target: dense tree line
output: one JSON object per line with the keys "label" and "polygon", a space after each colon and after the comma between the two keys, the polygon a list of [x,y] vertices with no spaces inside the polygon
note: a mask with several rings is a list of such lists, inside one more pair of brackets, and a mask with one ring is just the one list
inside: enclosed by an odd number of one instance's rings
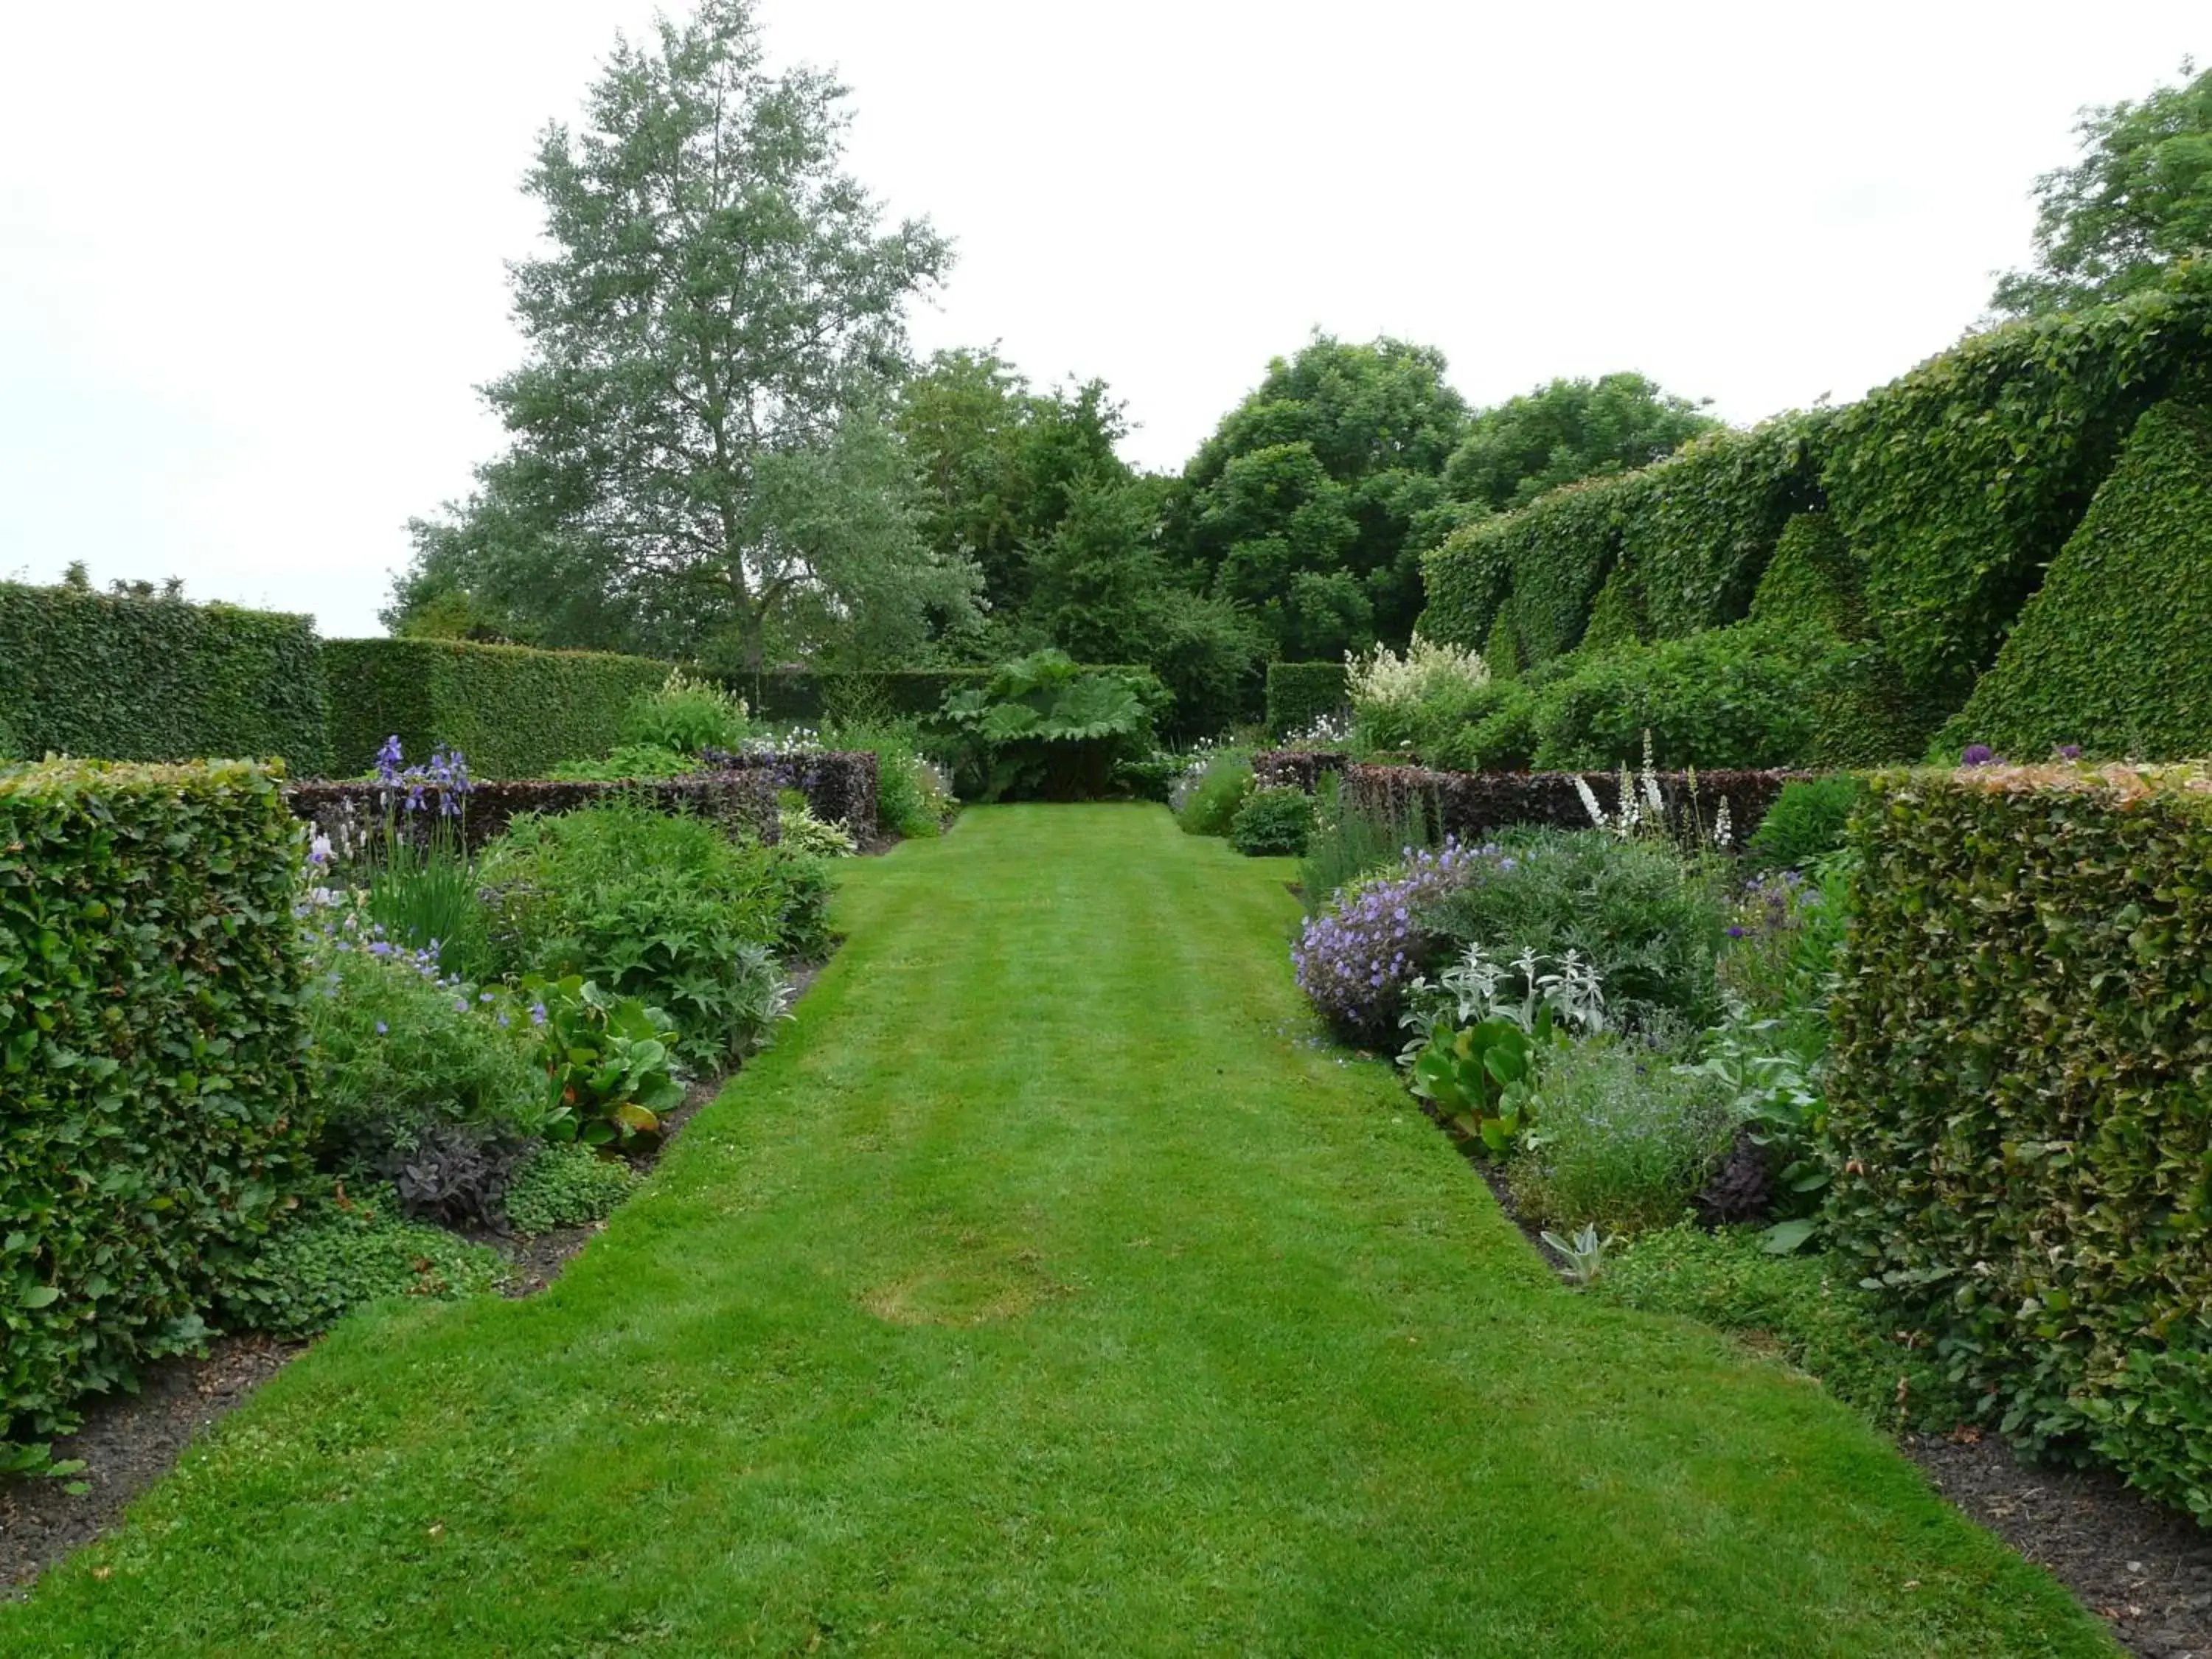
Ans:
{"label": "dense tree line", "polygon": [[[1436,349],[1392,339],[1352,343],[1320,334],[1273,363],[1177,475],[1142,474],[1121,458],[1124,411],[1101,380],[1039,390],[992,349],[910,356],[905,309],[950,269],[950,245],[924,220],[891,226],[842,167],[843,89],[809,70],[769,74],[749,0],[706,0],[687,22],[662,22],[650,46],[617,45],[579,131],[550,126],[525,186],[544,207],[549,252],[512,269],[526,362],[484,390],[511,436],[467,499],[412,526],[416,553],[385,617],[397,631],[649,652],[741,673],[795,660],[828,667],[985,662],[1053,645],[1084,660],[1147,664],[1193,708],[1249,713],[1264,663],[1406,642],[1423,608],[1420,556],[1456,527],[1579,479],[1642,467],[1717,423],[1697,405],[1631,372],[1553,382],[1486,410],[1468,405]],[[2001,279],[1997,310],[2048,309],[2126,291],[2212,236],[2212,75],[2085,117],[2083,162],[2039,182],[2038,267]]]}

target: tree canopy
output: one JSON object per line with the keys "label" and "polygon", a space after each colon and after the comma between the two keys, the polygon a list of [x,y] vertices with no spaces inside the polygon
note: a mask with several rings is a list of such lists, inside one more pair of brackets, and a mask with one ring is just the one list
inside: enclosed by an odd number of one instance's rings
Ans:
{"label": "tree canopy", "polygon": [[2153,287],[2174,258],[2212,248],[2212,70],[2200,75],[2185,60],[2180,85],[2158,87],[2142,100],[2087,109],[2076,126],[2082,154],[2079,162],[2039,177],[2033,190],[2039,206],[2033,265],[2001,275],[1992,295],[1991,310],[2002,316],[2080,309]]}
{"label": "tree canopy", "polygon": [[1640,468],[1667,456],[1688,439],[1720,424],[1693,402],[1669,393],[1638,373],[1614,373],[1594,380],[1560,379],[1475,415],[1443,471],[1451,498],[1498,512],[1523,505],[1561,484]]}
{"label": "tree canopy", "polygon": [[921,220],[884,229],[876,204],[842,168],[844,89],[816,70],[769,74],[748,0],[705,0],[687,22],[661,21],[650,49],[618,40],[580,132],[549,126],[525,188],[544,206],[550,252],[511,266],[515,316],[529,347],[525,364],[484,389],[513,437],[509,453],[481,470],[477,493],[441,520],[416,524],[417,567],[400,584],[400,612],[456,586],[548,639],[691,653],[725,648],[757,672],[777,634],[896,650],[969,613],[980,579],[971,561],[944,554],[926,538],[884,401],[903,372],[906,303],[939,281],[951,259],[947,243]]}

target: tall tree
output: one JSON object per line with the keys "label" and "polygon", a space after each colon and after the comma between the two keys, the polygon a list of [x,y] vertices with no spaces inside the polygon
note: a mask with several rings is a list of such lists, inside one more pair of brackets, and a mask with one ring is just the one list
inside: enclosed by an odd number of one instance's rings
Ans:
{"label": "tall tree", "polygon": [[1230,413],[1188,465],[1168,518],[1170,551],[1198,570],[1214,592],[1250,608],[1280,652],[1292,656],[1330,657],[1376,637],[1403,642],[1422,606],[1417,528],[1443,501],[1441,468],[1457,443],[1467,410],[1462,398],[1443,383],[1444,361],[1437,351],[1389,339],[1352,345],[1318,334],[1292,358],[1273,360],[1260,386]]}
{"label": "tall tree", "polygon": [[971,564],[932,552],[900,496],[898,454],[876,404],[905,364],[904,305],[942,278],[950,248],[924,221],[884,229],[879,208],[842,168],[844,88],[810,69],[770,76],[749,0],[704,0],[689,22],[660,21],[650,49],[618,40],[580,133],[549,126],[525,187],[545,209],[550,252],[511,266],[515,317],[530,348],[524,366],[484,389],[514,438],[511,453],[483,471],[476,496],[442,521],[416,526],[418,578],[442,566],[492,605],[552,613],[549,635],[618,624],[631,639],[683,651],[726,635],[745,667],[758,672],[776,620],[809,612],[850,622],[871,607],[901,606],[902,621],[860,628],[854,635],[910,635],[930,611],[958,613],[976,586]]}
{"label": "tall tree", "polygon": [[2008,316],[2076,309],[2118,299],[2154,283],[2172,259],[2212,249],[2212,71],[2193,76],[2193,64],[2184,60],[2181,85],[2159,87],[2142,100],[2086,109],[2076,125],[2083,156],[2075,165],[2042,175],[2033,187],[2039,207],[2033,266],[2000,276],[1990,302],[1994,313]]}
{"label": "tall tree", "polygon": [[1594,380],[1560,379],[1474,415],[1443,472],[1451,498],[1497,512],[1520,506],[1565,483],[1642,467],[1670,453],[1687,439],[1719,424],[1697,404],[1666,392],[1638,373],[1615,373]]}
{"label": "tall tree", "polygon": [[1133,477],[1115,450],[1127,429],[1122,410],[1100,380],[1040,395],[994,351],[959,349],[938,352],[899,392],[896,420],[921,474],[924,532],[944,559],[973,557],[983,571],[989,605],[1002,617],[1021,611],[1028,599],[1030,551],[1049,539],[1084,484],[1116,485]]}

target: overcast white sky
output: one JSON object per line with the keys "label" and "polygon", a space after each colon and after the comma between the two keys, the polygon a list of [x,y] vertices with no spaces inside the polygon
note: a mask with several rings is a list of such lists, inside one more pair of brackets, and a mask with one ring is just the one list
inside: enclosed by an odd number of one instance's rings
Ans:
{"label": "overcast white sky", "polygon": [[[1317,327],[1353,339],[1385,332],[1442,347],[1463,394],[1489,403],[1549,378],[1634,368],[1742,422],[1820,396],[1850,398],[1948,343],[1980,313],[1992,271],[2027,255],[2032,176],[2071,158],[2077,107],[2140,94],[2212,48],[2212,11],[2200,0],[2125,0],[2094,14],[2033,0],[1797,5],[1138,0],[1083,8],[1023,0],[763,0],[775,54],[836,67],[854,91],[853,166],[897,214],[927,214],[959,245],[949,289],[915,320],[920,346],[994,343],[1037,380],[1103,375],[1138,422],[1131,459],[1173,468],[1262,371]],[[111,0],[99,5],[0,0],[0,574],[48,581],[79,557],[96,577],[183,575],[191,595],[314,612],[325,635],[366,634],[407,549],[403,521],[460,492],[501,435],[471,389],[516,362],[501,261],[528,249],[538,224],[515,188],[543,122],[573,116],[616,32],[648,27],[652,0],[397,0],[343,9],[275,0]]]}

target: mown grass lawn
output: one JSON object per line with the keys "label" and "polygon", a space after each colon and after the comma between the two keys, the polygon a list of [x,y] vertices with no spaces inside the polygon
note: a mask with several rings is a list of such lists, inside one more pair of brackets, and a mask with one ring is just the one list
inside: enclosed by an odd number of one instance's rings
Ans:
{"label": "mown grass lawn", "polygon": [[1182,836],[1157,807],[979,810],[947,838],[852,867],[840,909],[851,936],[776,1048],[696,1119],[654,1180],[545,1295],[530,1302],[398,1308],[354,1320],[273,1382],[136,1508],[120,1534],[53,1571],[27,1603],[0,1609],[0,1654],[568,1656],[766,1652],[1500,1655],[2090,1655],[2115,1651],[2060,1589],[1932,1497],[1915,1469],[1810,1384],[1740,1356],[1716,1334],[1584,1302],[1552,1280],[1464,1164],[1374,1064],[1346,1063],[1309,1041],[1285,958],[1288,868]]}

